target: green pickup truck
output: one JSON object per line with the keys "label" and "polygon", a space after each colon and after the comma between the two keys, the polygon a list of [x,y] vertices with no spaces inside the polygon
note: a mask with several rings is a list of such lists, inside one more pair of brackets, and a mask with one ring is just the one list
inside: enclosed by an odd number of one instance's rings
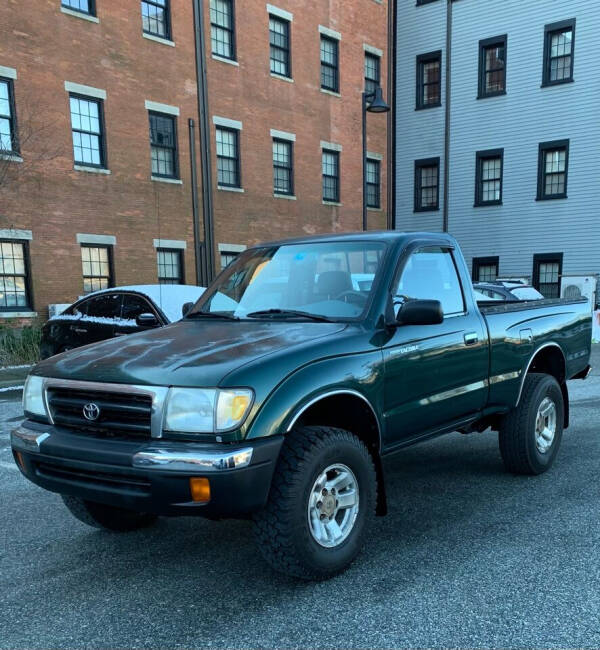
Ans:
{"label": "green pickup truck", "polygon": [[567,380],[588,376],[592,325],[590,306],[584,299],[476,304],[466,264],[455,240],[446,234],[374,232],[312,237],[265,244],[247,250],[225,269],[178,323],[69,351],[39,363],[29,375],[24,391],[25,422],[11,433],[14,459],[24,475],[39,486],[59,493],[74,516],[92,526],[123,532],[150,525],[159,516],[193,515],[214,518],[252,517],[260,551],[274,569],[305,579],[325,579],[346,569],[362,548],[374,516],[386,514],[386,459],[408,446],[448,432],[498,431],[500,453],[507,471],[517,474],[539,474],[551,468],[569,420]]}

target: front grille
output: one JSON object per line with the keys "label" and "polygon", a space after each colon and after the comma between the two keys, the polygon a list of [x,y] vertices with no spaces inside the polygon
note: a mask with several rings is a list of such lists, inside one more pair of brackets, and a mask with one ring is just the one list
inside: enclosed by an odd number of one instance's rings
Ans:
{"label": "front grille", "polygon": [[[55,424],[88,432],[114,436],[137,437],[146,438],[150,437],[151,427],[152,399],[150,395],[143,395],[105,391],[76,389],[57,387],[49,387],[47,393],[48,403],[53,420]],[[99,410],[99,416],[94,420],[87,419],[84,415],[84,407],[90,404],[96,405]]]}
{"label": "front grille", "polygon": [[112,489],[126,490],[146,494],[150,493],[150,481],[145,478],[136,476],[110,473],[98,471],[92,471],[85,469],[77,469],[70,467],[59,466],[42,462],[40,463],[35,463],[36,471],[39,477],[64,481],[76,484],[83,484]]}

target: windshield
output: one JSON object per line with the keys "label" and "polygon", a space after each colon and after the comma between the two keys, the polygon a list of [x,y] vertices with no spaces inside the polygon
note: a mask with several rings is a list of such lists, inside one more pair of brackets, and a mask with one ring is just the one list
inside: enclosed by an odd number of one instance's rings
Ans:
{"label": "windshield", "polygon": [[252,249],[240,255],[205,293],[187,317],[201,317],[204,313],[237,318],[289,318],[323,320],[349,320],[359,318],[366,309],[385,249],[385,243],[367,241],[290,244]]}

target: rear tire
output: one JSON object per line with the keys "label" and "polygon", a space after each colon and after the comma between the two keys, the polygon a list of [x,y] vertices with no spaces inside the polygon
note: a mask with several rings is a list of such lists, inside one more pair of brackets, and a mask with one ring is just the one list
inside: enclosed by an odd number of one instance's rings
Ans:
{"label": "rear tire", "polygon": [[499,444],[501,454],[506,470],[515,474],[537,475],[547,471],[552,465],[558,452],[562,437],[564,421],[564,405],[562,391],[556,379],[547,374],[530,373],[525,378],[521,398],[517,407],[507,414],[503,419],[499,429]]}
{"label": "rear tire", "polygon": [[365,444],[354,435],[344,430],[329,427],[308,426],[296,428],[286,437],[276,469],[266,507],[255,516],[255,531],[260,551],[267,562],[276,571],[307,580],[324,580],[346,570],[361,550],[375,514],[377,495],[377,478],[373,460]]}
{"label": "rear tire", "polygon": [[60,495],[72,515],[82,522],[93,527],[106,529],[115,532],[126,532],[148,527],[156,521],[157,517],[151,514],[137,512],[112,506],[84,500],[80,498],[67,495]]}

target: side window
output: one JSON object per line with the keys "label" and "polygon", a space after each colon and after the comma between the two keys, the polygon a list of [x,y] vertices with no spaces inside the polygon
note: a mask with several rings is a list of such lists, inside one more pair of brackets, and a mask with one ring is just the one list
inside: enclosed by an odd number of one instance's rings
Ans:
{"label": "side window", "polygon": [[135,320],[140,314],[147,313],[154,313],[154,310],[146,300],[140,296],[130,295],[125,295],[123,298],[123,304],[121,317],[126,320]]}
{"label": "side window", "polygon": [[103,294],[88,300],[87,317],[92,318],[104,318],[115,319],[120,317],[122,296],[121,294]]}
{"label": "side window", "polygon": [[395,303],[398,299],[404,300],[417,299],[431,299],[440,301],[445,315],[457,314],[464,311],[464,301],[460,282],[453,259],[451,251],[437,247],[426,247],[412,254],[403,270],[394,292]]}

